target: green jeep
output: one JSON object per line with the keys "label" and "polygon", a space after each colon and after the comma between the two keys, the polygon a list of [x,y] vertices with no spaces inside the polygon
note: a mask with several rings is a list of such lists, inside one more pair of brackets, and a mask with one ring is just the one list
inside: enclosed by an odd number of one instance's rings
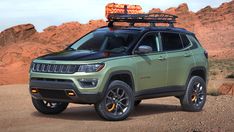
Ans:
{"label": "green jeep", "polygon": [[[193,33],[181,28],[176,28],[172,25],[175,23],[176,16],[162,13],[154,13],[152,14],[146,14],[128,15],[116,14],[110,15],[108,26],[99,28],[87,34],[69,46],[63,51],[43,56],[33,60],[30,72],[30,85],[29,87],[32,98],[32,103],[39,112],[46,114],[58,114],[65,110],[69,103],[94,104],[95,109],[99,116],[107,120],[122,120],[127,118],[134,108],[144,99],[148,99],[158,97],[174,96],[180,99],[182,108],[187,111],[201,111],[206,101],[206,91],[208,64],[208,54],[201,46]],[[119,22],[127,22],[130,26],[117,26],[113,24]],[[157,23],[168,23],[170,26],[158,26]],[[139,26],[139,23],[150,24],[150,26]],[[137,22],[138,26],[133,25]]]}

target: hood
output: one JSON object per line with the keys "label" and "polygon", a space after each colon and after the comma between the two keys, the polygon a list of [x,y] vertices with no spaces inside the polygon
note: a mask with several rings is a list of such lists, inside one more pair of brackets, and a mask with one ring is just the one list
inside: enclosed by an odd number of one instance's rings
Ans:
{"label": "hood", "polygon": [[80,50],[75,51],[71,50],[65,50],[63,51],[54,53],[39,57],[38,59],[45,60],[55,60],[72,61],[70,60],[77,61],[92,60],[104,58],[116,56],[120,56],[120,54],[116,54],[115,52],[115,54],[108,52],[97,52],[85,50],[79,51]]}

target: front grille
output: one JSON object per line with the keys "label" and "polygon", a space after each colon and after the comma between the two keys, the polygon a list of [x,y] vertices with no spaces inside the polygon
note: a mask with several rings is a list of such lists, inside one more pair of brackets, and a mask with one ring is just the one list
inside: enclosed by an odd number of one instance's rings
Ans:
{"label": "front grille", "polygon": [[67,96],[65,91],[63,90],[53,90],[43,89],[39,89],[39,91],[42,97],[44,98],[57,99],[62,99],[69,100],[71,99]]}
{"label": "front grille", "polygon": [[69,74],[76,73],[74,72],[78,71],[79,67],[79,65],[62,64],[54,64],[38,63],[33,63],[31,67],[31,70],[34,72],[49,73],[56,73]]}

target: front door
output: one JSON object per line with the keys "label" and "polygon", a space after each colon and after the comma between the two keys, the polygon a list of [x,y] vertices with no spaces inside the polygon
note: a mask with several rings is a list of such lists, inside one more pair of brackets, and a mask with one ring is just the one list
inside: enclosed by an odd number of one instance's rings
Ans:
{"label": "front door", "polygon": [[148,33],[143,37],[138,46],[136,49],[136,51],[138,47],[144,45],[149,46],[151,47],[153,51],[151,53],[143,54],[136,54],[133,58],[134,60],[132,61],[136,62],[137,76],[137,82],[136,91],[153,90],[156,88],[164,87],[166,85],[167,71],[167,54],[165,53],[160,53],[160,43],[159,34],[156,32],[150,32],[152,33]]}

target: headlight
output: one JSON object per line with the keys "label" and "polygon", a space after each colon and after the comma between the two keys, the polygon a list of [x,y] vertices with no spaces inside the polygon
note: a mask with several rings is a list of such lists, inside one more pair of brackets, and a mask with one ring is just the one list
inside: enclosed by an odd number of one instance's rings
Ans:
{"label": "headlight", "polygon": [[78,68],[78,72],[97,72],[101,70],[104,66],[104,64],[102,63],[98,64],[90,64],[80,65],[79,70]]}

